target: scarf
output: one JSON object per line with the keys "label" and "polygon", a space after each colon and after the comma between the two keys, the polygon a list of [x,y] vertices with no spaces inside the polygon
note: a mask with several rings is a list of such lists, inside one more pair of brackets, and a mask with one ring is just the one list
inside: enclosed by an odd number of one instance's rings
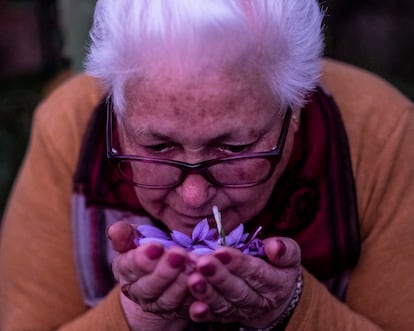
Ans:
{"label": "scarf", "polygon": [[[325,284],[329,291],[343,301],[350,272],[358,260],[360,247],[359,229],[355,187],[347,137],[339,110],[334,101],[321,87],[310,96],[309,101],[302,111],[300,128],[296,133],[293,151],[287,167],[277,184],[266,206],[260,215],[250,222],[249,227],[256,228],[259,224],[263,226],[263,237],[276,236],[285,236],[295,239],[302,250],[302,265],[319,280]],[[111,270],[111,261],[115,255],[106,236],[106,227],[121,219],[126,219],[135,224],[141,224],[153,222],[137,200],[133,187],[123,182],[106,159],[105,133],[106,111],[106,102],[102,101],[93,113],[84,136],[74,180],[72,203],[73,226],[77,267],[86,304],[94,306],[116,285]]]}

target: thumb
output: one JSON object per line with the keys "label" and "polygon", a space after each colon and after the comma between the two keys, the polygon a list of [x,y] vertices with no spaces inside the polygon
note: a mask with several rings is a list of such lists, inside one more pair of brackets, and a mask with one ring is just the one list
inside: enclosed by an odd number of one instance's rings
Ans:
{"label": "thumb", "polygon": [[283,237],[272,237],[264,240],[264,249],[266,256],[271,264],[278,267],[289,267],[299,265],[301,261],[301,253],[299,245],[293,240],[289,238]]}
{"label": "thumb", "polygon": [[114,250],[120,253],[123,253],[135,248],[136,248],[134,241],[136,234],[136,230],[132,225],[125,221],[119,221],[110,226],[107,231],[108,238],[111,240],[112,246]]}

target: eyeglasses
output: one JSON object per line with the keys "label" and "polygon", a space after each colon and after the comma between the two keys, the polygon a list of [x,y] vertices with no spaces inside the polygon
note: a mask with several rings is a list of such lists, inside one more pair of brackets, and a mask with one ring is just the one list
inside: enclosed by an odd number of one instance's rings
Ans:
{"label": "eyeglasses", "polygon": [[265,152],[257,152],[247,153],[226,157],[217,158],[195,163],[187,163],[174,160],[130,155],[120,155],[117,149],[113,145],[114,141],[113,122],[115,115],[113,109],[112,103],[108,102],[107,112],[106,135],[106,151],[108,160],[115,166],[121,178],[127,183],[138,187],[152,189],[170,189],[181,185],[188,175],[193,174],[198,174],[217,187],[236,188],[243,188],[255,186],[265,182],[271,177],[275,169],[281,158],[285,143],[289,127],[292,112],[290,108],[285,113],[279,138],[276,146],[269,151]]}

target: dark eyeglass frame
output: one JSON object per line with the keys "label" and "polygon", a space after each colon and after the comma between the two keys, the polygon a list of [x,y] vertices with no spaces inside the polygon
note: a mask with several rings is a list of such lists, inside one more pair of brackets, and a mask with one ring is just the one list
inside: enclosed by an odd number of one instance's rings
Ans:
{"label": "dark eyeglass frame", "polygon": [[[189,174],[198,174],[217,187],[234,188],[243,188],[255,186],[265,182],[271,177],[275,169],[281,158],[290,124],[292,113],[290,106],[285,113],[280,134],[278,140],[277,145],[269,151],[263,152],[256,152],[241,154],[237,155],[212,159],[196,163],[189,163],[167,159],[155,158],[132,155],[120,155],[113,146],[113,119],[115,116],[112,103],[109,99],[107,106],[106,137],[106,155],[108,160],[115,165],[121,178],[127,183],[138,187],[150,189],[171,189],[182,184]],[[222,162],[244,159],[250,159],[253,158],[263,158],[269,160],[270,166],[267,176],[260,180],[252,183],[238,184],[222,184],[215,179],[208,170],[208,167]],[[178,168],[181,172],[181,176],[175,183],[168,185],[155,185],[139,184],[124,177],[119,167],[120,161],[135,161],[133,160],[169,165]]]}

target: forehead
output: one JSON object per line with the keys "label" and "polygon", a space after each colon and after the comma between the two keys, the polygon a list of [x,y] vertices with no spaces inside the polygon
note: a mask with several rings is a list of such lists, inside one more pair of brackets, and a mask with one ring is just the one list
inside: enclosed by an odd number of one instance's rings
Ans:
{"label": "forehead", "polygon": [[240,130],[244,128],[257,131],[263,129],[277,113],[278,106],[268,86],[260,78],[250,75],[236,74],[232,75],[212,75],[197,79],[181,80],[169,75],[143,82],[136,82],[130,81],[126,90],[126,101],[125,118],[128,123],[139,129],[159,131],[167,135],[177,130],[192,132],[220,129],[222,131],[226,127],[230,130]]}

